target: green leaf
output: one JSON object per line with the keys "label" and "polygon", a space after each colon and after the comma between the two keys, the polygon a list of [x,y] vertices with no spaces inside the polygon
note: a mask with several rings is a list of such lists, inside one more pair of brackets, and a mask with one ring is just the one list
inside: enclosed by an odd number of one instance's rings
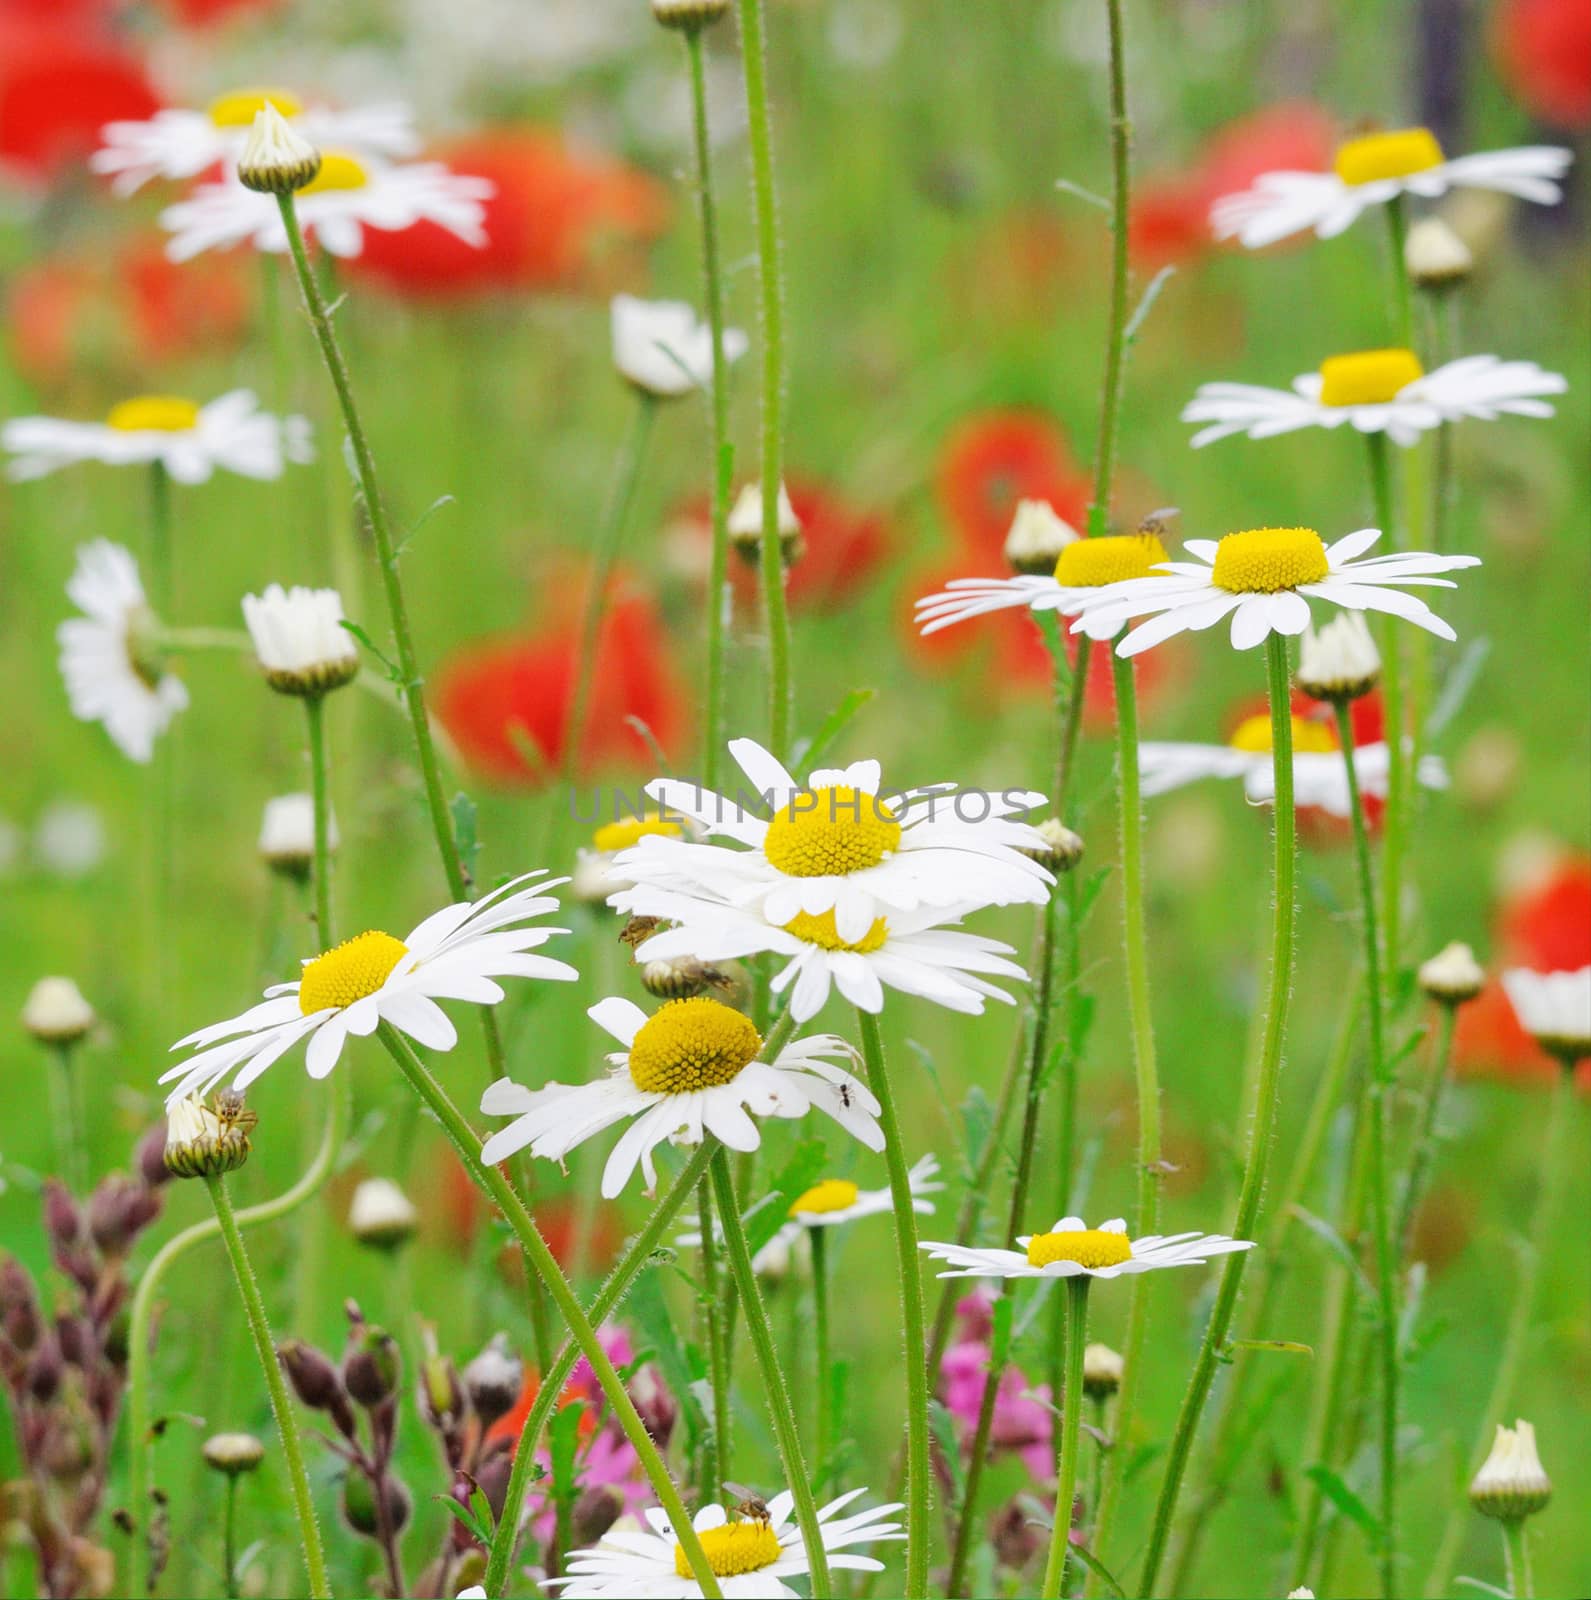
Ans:
{"label": "green leaf", "polygon": [[572,1501],[577,1488],[576,1465],[580,1440],[579,1427],[588,1404],[582,1399],[557,1407],[546,1428],[551,1465],[552,1495],[557,1501]]}
{"label": "green leaf", "polygon": [[826,1148],[821,1140],[803,1140],[774,1179],[768,1195],[742,1220],[746,1230],[748,1248],[753,1256],[769,1243],[787,1221],[791,1204],[815,1184],[821,1175],[826,1162]]}
{"label": "green leaf", "polygon": [[1468,1575],[1458,1575],[1453,1580],[1455,1587],[1460,1586],[1491,1596],[1498,1597],[1498,1600],[1513,1600],[1509,1591]]}
{"label": "green leaf", "polygon": [[1168,265],[1161,268],[1146,289],[1123,332],[1123,342],[1127,345],[1134,343],[1143,325],[1164,287],[1177,270],[1174,266]]}
{"label": "green leaf", "polygon": [[456,503],[452,494],[444,494],[436,499],[417,518],[397,544],[394,553],[395,559],[402,557],[418,534],[439,510]]}
{"label": "green leaf", "polygon": [[629,1292],[626,1302],[627,1316],[642,1341],[656,1351],[658,1365],[671,1392],[686,1397],[681,1406],[694,1435],[705,1427],[705,1412],[692,1391],[694,1377],[685,1360],[686,1343],[676,1330],[659,1275],[655,1270],[639,1274]]}
{"label": "green leaf", "polygon": [[1315,1463],[1305,1469],[1305,1475],[1315,1483],[1324,1497],[1341,1513],[1363,1529],[1375,1547],[1379,1548],[1384,1535],[1380,1521],[1359,1496],[1338,1473],[1324,1463]]}
{"label": "green leaf", "polygon": [[1312,1358],[1314,1354],[1313,1347],[1303,1343],[1285,1340],[1265,1339],[1240,1339],[1227,1342],[1226,1349],[1231,1352],[1246,1350],[1305,1355]]}
{"label": "green leaf", "polygon": [[929,1417],[930,1431],[939,1448],[941,1460],[951,1479],[950,1503],[960,1506],[964,1501],[965,1487],[960,1445],[953,1415],[941,1401],[932,1398],[929,1403]]}
{"label": "green leaf", "polygon": [[453,825],[457,853],[467,884],[473,884],[476,878],[480,843],[478,833],[478,808],[467,793],[460,791],[452,799],[449,809]]}
{"label": "green leaf", "polygon": [[964,1133],[965,1155],[969,1173],[976,1170],[985,1153],[993,1122],[993,1106],[979,1085],[973,1084],[963,1101],[960,1110]]}
{"label": "green leaf", "polygon": [[665,771],[669,768],[668,759],[659,741],[648,723],[636,714],[627,714],[623,720],[636,732],[646,745],[658,768]]}
{"label": "green leaf", "polygon": [[451,1495],[439,1494],[433,1497],[438,1501],[468,1530],[475,1540],[490,1547],[495,1532],[490,1519],[484,1524],[474,1510],[462,1507]]}
{"label": "green leaf", "polygon": [[1073,1543],[1069,1547],[1070,1556],[1078,1561],[1104,1585],[1109,1593],[1121,1600],[1125,1600],[1125,1593],[1121,1585],[1101,1561],[1083,1546]]}
{"label": "green leaf", "polygon": [[877,693],[873,688],[855,688],[847,693],[809,739],[797,741],[792,755],[791,768],[811,768],[817,765],[830,746],[854,717]]}
{"label": "green leaf", "polygon": [[406,681],[401,671],[376,645],[363,627],[344,617],[340,623],[341,627],[350,634],[368,651],[377,659],[389,681],[401,689],[406,687]]}
{"label": "green leaf", "polygon": [[993,1301],[991,1307],[992,1329],[989,1363],[991,1375],[1004,1369],[1011,1348],[1013,1307],[1009,1297],[1002,1294]]}
{"label": "green leaf", "polygon": [[1353,1250],[1330,1223],[1299,1205],[1293,1204],[1292,1213],[1324,1243],[1341,1264],[1349,1270],[1361,1294],[1373,1305],[1376,1301],[1376,1292]]}

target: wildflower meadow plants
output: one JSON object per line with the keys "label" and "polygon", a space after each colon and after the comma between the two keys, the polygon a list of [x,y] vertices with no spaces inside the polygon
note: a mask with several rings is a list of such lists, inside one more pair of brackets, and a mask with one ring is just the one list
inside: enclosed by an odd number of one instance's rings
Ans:
{"label": "wildflower meadow plants", "polygon": [[[196,287],[237,268],[238,328],[222,342],[105,330],[31,274],[0,346],[0,635],[13,759],[0,768],[0,932],[14,1023],[0,1080],[0,1567],[7,1595],[799,1596],[1574,1595],[1591,1588],[1584,1215],[1591,1049],[1591,568],[1581,102],[1521,89],[1523,20],[1490,34],[1470,8],[1205,7],[1108,0],[971,8],[945,0],[660,0],[529,8],[459,0],[445,32],[381,0],[352,36],[303,7],[172,5],[101,41],[28,12],[0,69],[0,261],[91,253],[128,277],[97,315],[201,323]],[[1572,69],[1573,29],[1532,48]],[[62,854],[63,810],[97,842]]]}

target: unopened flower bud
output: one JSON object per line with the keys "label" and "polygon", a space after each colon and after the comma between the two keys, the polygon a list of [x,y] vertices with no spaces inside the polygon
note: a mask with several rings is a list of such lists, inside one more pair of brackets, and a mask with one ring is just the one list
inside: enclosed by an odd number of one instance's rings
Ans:
{"label": "unopened flower bud", "polygon": [[230,1478],[253,1472],[264,1458],[264,1446],[256,1436],[242,1432],[227,1432],[214,1435],[205,1441],[202,1447],[203,1459],[212,1468]]}
{"label": "unopened flower bud", "polygon": [[346,1434],[354,1432],[354,1420],[337,1368],[325,1354],[299,1340],[289,1339],[277,1344],[277,1355],[282,1368],[300,1401],[309,1409],[330,1413],[340,1430]]}
{"label": "unopened flower bud", "polygon": [[165,1184],[171,1176],[164,1162],[164,1152],[167,1136],[166,1122],[162,1119],[151,1127],[138,1142],[132,1158],[132,1166],[147,1188],[156,1189]]}
{"label": "unopened flower bud", "polygon": [[587,1489],[576,1498],[571,1514],[571,1534],[576,1544],[584,1546],[598,1542],[612,1527],[624,1509],[624,1499],[618,1489],[610,1484]]}
{"label": "unopened flower bud", "polygon": [[1124,1356],[1102,1343],[1090,1343],[1085,1348],[1083,1358],[1083,1380],[1085,1392],[1095,1398],[1105,1398],[1119,1390],[1125,1369]]}
{"label": "unopened flower bud", "polygon": [[524,1376],[523,1362],[510,1348],[505,1335],[499,1332],[463,1370],[463,1381],[471,1403],[484,1428],[488,1428],[511,1409],[519,1398]]}
{"label": "unopened flower bud", "polygon": [[90,1196],[87,1208],[88,1231],[96,1247],[107,1256],[124,1257],[139,1234],[161,1211],[161,1196],[140,1181],[119,1172],[105,1178]]}
{"label": "unopened flower bud", "polygon": [[1014,572],[1026,575],[1052,575],[1063,549],[1078,539],[1079,533],[1053,510],[1048,501],[1024,499],[1018,502],[1003,550],[1006,561]]}
{"label": "unopened flower bud", "polygon": [[360,1243],[384,1251],[396,1250],[412,1237],[418,1225],[419,1213],[397,1184],[388,1179],[378,1177],[364,1180],[357,1186],[351,1202],[348,1217],[349,1229]]}
{"label": "unopened flower bud", "polygon": [[343,1384],[352,1399],[369,1410],[384,1404],[396,1392],[401,1376],[401,1354],[395,1340],[383,1328],[358,1321],[353,1327],[342,1365]]}
{"label": "unopened flower bud", "polygon": [[1453,942],[1420,966],[1417,974],[1419,986],[1425,995],[1443,1005],[1458,1006],[1478,996],[1484,987],[1485,973],[1476,960],[1469,945],[1461,942]]}
{"label": "unopened flower bud", "polygon": [[[267,867],[280,875],[301,882],[308,878],[313,866],[315,846],[313,797],[307,793],[293,793],[270,798],[265,804],[257,849]],[[340,842],[335,816],[329,814],[327,820],[327,847],[334,853]]]}
{"label": "unopened flower bud", "polygon": [[1381,658],[1364,619],[1358,612],[1342,611],[1319,630],[1307,627],[1301,640],[1300,661],[1296,677],[1299,689],[1314,698],[1335,703],[1357,699],[1373,690],[1381,674]]}
{"label": "unopened flower bud", "polygon": [[22,1025],[42,1044],[69,1045],[83,1038],[95,1024],[96,1014],[70,977],[53,976],[39,979],[32,988],[21,1012]]}
{"label": "unopened flower bud", "polygon": [[29,1272],[13,1257],[6,1257],[0,1264],[0,1333],[14,1350],[25,1354],[33,1348],[42,1334],[42,1318],[36,1290]]}
{"label": "unopened flower bud", "polygon": [[82,1233],[82,1221],[79,1209],[62,1183],[52,1177],[45,1182],[43,1211],[46,1229],[56,1250],[67,1251],[79,1245]]}
{"label": "unopened flower bud", "polygon": [[[368,1538],[379,1538],[382,1532],[375,1487],[365,1472],[350,1470],[344,1481],[342,1509],[345,1520],[354,1531]],[[388,1526],[394,1535],[407,1525],[413,1501],[406,1487],[395,1478],[389,1476],[383,1479]]]}
{"label": "unopened flower bud", "polygon": [[1499,1424],[1491,1452],[1470,1485],[1469,1495],[1472,1506],[1484,1514],[1505,1522],[1518,1521],[1542,1510],[1551,1500],[1552,1486],[1539,1458],[1533,1425],[1521,1418],[1512,1429]]}
{"label": "unopened flower bud", "polygon": [[245,1111],[240,1093],[231,1089],[219,1091],[209,1105],[194,1096],[174,1102],[168,1109],[164,1160],[169,1173],[179,1177],[210,1177],[229,1172],[243,1165],[252,1150],[249,1134],[255,1124],[254,1113]]}
{"label": "unopened flower bud", "polygon": [[453,1361],[431,1349],[422,1358],[419,1391],[421,1406],[427,1420],[432,1426],[445,1431],[456,1425],[464,1412],[465,1398]]}
{"label": "unopened flower bud", "polygon": [[47,1335],[34,1351],[26,1373],[26,1387],[31,1398],[42,1405],[50,1402],[59,1390],[64,1368],[62,1353],[55,1339]]}
{"label": "unopened flower bud", "polygon": [[720,19],[727,12],[729,0],[651,0],[652,11],[656,21],[665,27],[685,31],[696,31]]}
{"label": "unopened flower bud", "polygon": [[[763,530],[763,506],[761,485],[749,482],[742,489],[729,515],[727,526],[730,539],[739,556],[752,566],[760,561]],[[801,526],[785,488],[781,483],[778,500],[778,528],[783,563],[787,567],[799,561],[804,553],[805,544]]]}
{"label": "unopened flower bud", "polygon": [[280,693],[301,698],[317,698],[354,680],[360,668],[359,648],[353,636],[344,628],[341,595],[334,589],[314,589],[298,586],[286,591],[278,584],[270,584],[262,595],[244,595],[242,610],[260,666],[270,687]]}
{"label": "unopened flower bud", "polygon": [[627,1386],[631,1399],[646,1429],[661,1450],[666,1450],[678,1418],[678,1404],[655,1366],[649,1363],[640,1368],[632,1377]]}
{"label": "unopened flower bud", "polygon": [[268,101],[255,116],[237,168],[239,181],[248,189],[280,196],[290,194],[307,186],[319,173],[322,163],[321,153],[290,125],[274,104]]}
{"label": "unopened flower bud", "polygon": [[1084,843],[1080,836],[1055,817],[1049,817],[1039,822],[1036,827],[1043,840],[1043,845],[1024,848],[1023,852],[1053,873],[1068,871],[1080,861],[1084,852]]}
{"label": "unopened flower bud", "polygon": [[1410,227],[1405,244],[1404,257],[1409,276],[1416,285],[1431,292],[1447,291],[1465,282],[1473,271],[1474,259],[1471,250],[1447,222],[1435,215],[1417,221]]}
{"label": "unopened flower bud", "polygon": [[1306,1586],[1301,1586],[1289,1592],[1286,1600],[1315,1600],[1314,1592]]}

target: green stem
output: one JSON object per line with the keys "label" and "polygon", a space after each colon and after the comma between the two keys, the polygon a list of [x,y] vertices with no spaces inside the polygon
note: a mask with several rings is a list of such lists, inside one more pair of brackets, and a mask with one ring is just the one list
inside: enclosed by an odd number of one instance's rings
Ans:
{"label": "green stem", "polygon": [[[1401,636],[1398,619],[1387,617],[1381,630],[1382,684],[1385,713],[1385,738],[1388,750],[1388,789],[1383,819],[1382,944],[1388,981],[1398,972],[1402,947],[1403,854],[1409,806],[1409,770]],[[1383,433],[1366,434],[1371,485],[1378,524],[1394,548],[1400,547],[1395,518],[1387,440]]]}
{"label": "green stem", "polygon": [[318,1598],[331,1596],[331,1590],[296,1418],[276,1354],[262,1298],[226,1188],[223,1174],[205,1176],[221,1235],[229,1257],[272,1406],[290,1484],[311,1594]]}
{"label": "green stem", "polygon": [[702,1483],[711,1486],[720,1485],[731,1473],[730,1445],[731,1435],[730,1373],[725,1308],[722,1302],[718,1266],[718,1241],[715,1237],[711,1181],[706,1172],[698,1183],[703,1295],[712,1394],[711,1449],[703,1470]]}
{"label": "green stem", "polygon": [[831,1591],[831,1580],[812,1485],[800,1444],[798,1428],[742,1225],[726,1149],[721,1144],[713,1151],[710,1173],[727,1254],[762,1380],[782,1463],[811,1572],[811,1592],[815,1600],[823,1600]]}
{"label": "green stem", "polygon": [[[1282,1053],[1291,994],[1295,948],[1296,874],[1293,754],[1287,650],[1285,637],[1273,632],[1266,640],[1274,783],[1274,889],[1271,970],[1255,1112],[1231,1237],[1251,1239],[1261,1210],[1272,1144]],[[1138,1593],[1154,1597],[1189,1453],[1217,1367],[1225,1357],[1227,1335],[1239,1298],[1248,1251],[1229,1254],[1176,1425],[1150,1535]]]}
{"label": "green stem", "polygon": [[88,1194],[84,1125],[80,1113],[80,1098],[76,1091],[73,1061],[76,1040],[55,1043],[48,1047],[51,1063],[49,1074],[55,1142],[60,1170],[72,1193],[81,1200]]}
{"label": "green stem", "polygon": [[704,719],[704,785],[715,790],[724,749],[725,685],[724,658],[733,596],[728,583],[728,518],[732,468],[729,446],[727,371],[724,353],[724,295],[715,197],[713,188],[704,55],[700,28],[686,28],[684,37],[690,73],[699,222],[701,232],[705,306],[713,354],[709,425],[709,489],[712,544],[706,600],[707,647]]}
{"label": "green stem", "polygon": [[225,1593],[229,1600],[237,1600],[239,1593],[236,1570],[236,1543],[235,1532],[236,1516],[237,1474],[228,1472],[225,1490],[223,1528],[223,1568]]}
{"label": "green stem", "polygon": [[1408,271],[1406,255],[1407,221],[1403,196],[1393,196],[1386,206],[1394,295],[1394,333],[1399,347],[1412,349],[1414,345],[1414,327],[1412,286]]}
{"label": "green stem", "polygon": [[1375,1249],[1379,1316],[1376,1329],[1381,1367],[1380,1489],[1382,1530],[1378,1550],[1383,1595],[1391,1600],[1396,1590],[1396,1507],[1399,1388],[1398,1261],[1391,1210],[1388,1140],[1389,1103],[1392,1089],[1385,1048],[1384,997],[1376,920],[1376,898],[1368,826],[1354,758],[1354,735],[1348,701],[1337,700],[1335,710],[1350,804],[1364,941],[1371,1082],[1368,1097],[1371,1202]]}
{"label": "green stem", "polygon": [[770,749],[777,759],[787,757],[791,711],[790,644],[779,508],[782,473],[783,424],[782,413],[785,377],[783,288],[767,77],[767,43],[763,0],[739,0],[739,21],[748,118],[762,326],[760,478],[762,506],[761,576],[765,628],[768,636]]}
{"label": "green stem", "polygon": [[329,950],[334,942],[333,921],[331,907],[331,877],[329,777],[323,696],[313,694],[304,700],[311,770],[314,840],[312,879],[317,936],[322,950]]}
{"label": "green stem", "polygon": [[163,463],[155,460],[150,467],[150,528],[149,559],[151,603],[158,617],[164,618],[170,614],[173,598],[172,520],[171,481]]}
{"label": "green stem", "polygon": [[1434,1163],[1443,1097],[1451,1062],[1457,1007],[1443,1003],[1439,1008],[1436,1040],[1422,1093],[1408,1169],[1398,1203],[1394,1233],[1400,1253],[1408,1248],[1415,1220]]}
{"label": "green stem", "polygon": [[1515,1600],[1533,1600],[1534,1589],[1525,1518],[1516,1518],[1501,1522],[1504,1543],[1507,1573],[1510,1591]]}
{"label": "green stem", "polygon": [[519,1196],[496,1166],[484,1167],[479,1158],[481,1141],[449,1096],[395,1028],[383,1020],[376,1031],[412,1089],[436,1117],[474,1182],[496,1205],[522,1245],[530,1268],[544,1283],[578,1348],[591,1365],[612,1413],[629,1442],[671,1522],[695,1578],[711,1600],[722,1600],[720,1588],[668,1469],[572,1289]]}
{"label": "green stem", "polygon": [[1087,1300],[1092,1277],[1086,1271],[1065,1279],[1067,1312],[1065,1324],[1065,1385],[1062,1393],[1054,1398],[1062,1413],[1056,1424],[1060,1432],[1055,1510],[1042,1593],[1044,1600],[1058,1600],[1064,1591],[1076,1481],[1083,1392],[1083,1362],[1086,1339]]}
{"label": "green stem", "polygon": [[907,1451],[906,1498],[907,1550],[904,1594],[907,1600],[924,1600],[928,1585],[929,1481],[928,1391],[923,1299],[917,1228],[908,1168],[878,1017],[859,1009],[857,1013],[869,1085],[880,1103],[879,1123],[885,1139],[884,1151],[890,1182],[901,1290],[905,1359],[905,1392]]}
{"label": "green stem", "polygon": [[814,1466],[817,1485],[822,1486],[827,1476],[832,1448],[830,1361],[829,1267],[827,1253],[827,1229],[820,1225],[807,1230],[811,1258],[816,1386],[814,1398],[815,1431]]}

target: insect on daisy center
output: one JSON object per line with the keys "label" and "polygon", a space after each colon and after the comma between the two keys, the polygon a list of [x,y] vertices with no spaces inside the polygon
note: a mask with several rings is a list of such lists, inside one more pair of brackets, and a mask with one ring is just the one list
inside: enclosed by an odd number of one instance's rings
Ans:
{"label": "insect on daisy center", "polygon": [[1439,142],[1430,130],[1422,127],[1376,133],[1349,140],[1338,148],[1333,161],[1336,174],[1346,184],[1355,186],[1382,180],[1400,178],[1441,165],[1444,158]]}
{"label": "insect on daisy center", "polygon": [[306,1016],[327,1008],[343,1009],[379,990],[408,950],[401,941],[380,930],[369,930],[341,943],[306,964],[301,975],[299,997],[301,1013]]}
{"label": "insect on daisy center", "polygon": [[682,1094],[730,1084],[756,1056],[763,1042],[753,1023],[741,1013],[709,997],[694,997],[667,1002],[639,1029],[629,1049],[629,1072],[636,1087],[644,1093]]}
{"label": "insect on daisy center", "polygon": [[792,1218],[802,1215],[825,1214],[844,1210],[855,1204],[859,1191],[857,1183],[845,1179],[829,1178],[823,1180],[799,1196],[791,1205],[788,1213]]}
{"label": "insect on daisy center", "polygon": [[[782,1553],[779,1539],[768,1524],[751,1520],[741,1520],[701,1531],[698,1536],[714,1576],[732,1577],[761,1570],[777,1561]],[[675,1570],[680,1579],[691,1579],[694,1575],[682,1545],[675,1544]]]}
{"label": "insect on daisy center", "polygon": [[258,113],[268,105],[273,106],[282,117],[290,119],[299,116],[303,109],[301,101],[289,91],[277,88],[245,88],[226,93],[211,101],[206,111],[212,124],[219,128],[250,128]]}
{"label": "insect on daisy center", "polygon": [[106,419],[108,426],[119,431],[134,432],[189,432],[197,426],[200,407],[193,401],[177,395],[150,394],[133,397],[120,402],[111,408]]}
{"label": "insect on daisy center", "polygon": [[367,186],[369,179],[367,169],[357,158],[345,152],[329,151],[323,153],[321,167],[314,179],[297,191],[300,196],[337,191],[357,191]]}
{"label": "insect on daisy center", "polygon": [[1076,539],[1063,550],[1057,562],[1054,574],[1056,581],[1065,587],[1099,587],[1123,580],[1155,576],[1153,568],[1169,559],[1160,539],[1151,533]]}
{"label": "insect on daisy center", "polygon": [[1126,1234],[1112,1231],[1090,1229],[1040,1234],[1031,1239],[1027,1248],[1027,1258],[1030,1265],[1041,1268],[1057,1261],[1070,1261],[1091,1269],[1120,1265],[1132,1258],[1131,1246]]}
{"label": "insect on daisy center", "polygon": [[1424,376],[1424,369],[1414,352],[1405,348],[1388,348],[1329,357],[1320,366],[1320,403],[1334,407],[1382,404],[1390,402],[1407,386]]}
{"label": "insect on daisy center", "polygon": [[820,913],[799,913],[783,926],[785,930],[798,938],[831,951],[847,951],[867,954],[881,949],[888,936],[887,920],[881,917],[877,919],[859,940],[849,942],[838,935],[835,912],[831,909]]}
{"label": "insect on daisy center", "polygon": [[1329,569],[1323,543],[1317,531],[1303,528],[1268,528],[1231,533],[1219,540],[1212,575],[1214,585],[1233,593],[1275,593],[1326,579]]}
{"label": "insect on daisy center", "polygon": [[642,816],[620,819],[597,828],[593,836],[593,848],[604,853],[612,853],[632,846],[645,836],[679,837],[682,833],[681,825],[663,819],[656,813],[648,813]]}
{"label": "insect on daisy center", "polygon": [[902,829],[893,811],[876,795],[845,786],[800,791],[773,815],[765,835],[764,852],[771,865],[784,874],[801,877],[843,875],[874,867],[900,846]]}
{"label": "insect on daisy center", "polygon": [[[1228,741],[1230,748],[1250,753],[1267,754],[1272,751],[1272,732],[1269,714],[1260,713],[1244,718],[1233,731]],[[1291,719],[1294,753],[1331,753],[1338,748],[1334,733],[1326,724],[1294,715]]]}

